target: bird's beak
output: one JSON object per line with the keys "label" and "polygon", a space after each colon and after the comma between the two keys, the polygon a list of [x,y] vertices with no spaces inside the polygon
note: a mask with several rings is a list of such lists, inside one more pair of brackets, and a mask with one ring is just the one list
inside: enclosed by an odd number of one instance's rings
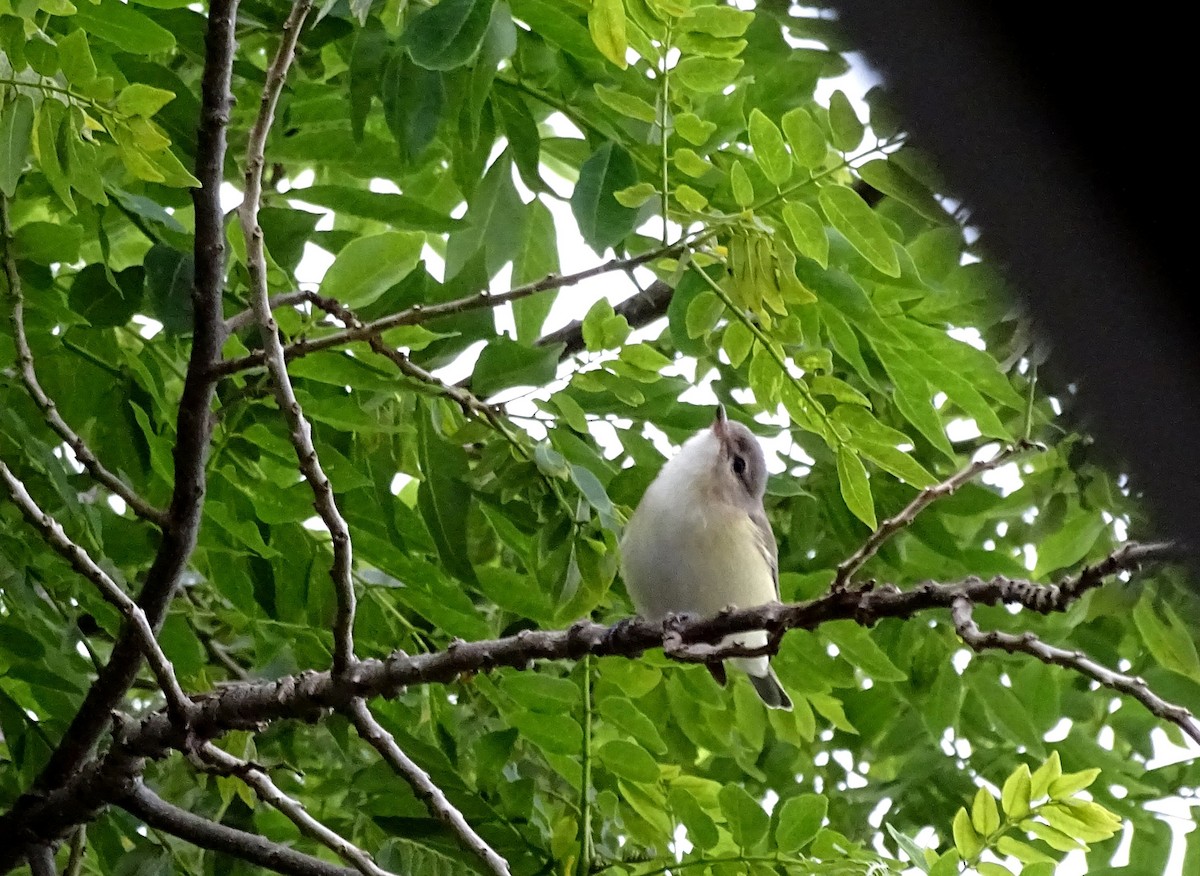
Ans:
{"label": "bird's beak", "polygon": [[727,435],[727,419],[725,410],[723,405],[719,404],[716,409],[715,418],[711,428],[713,432],[720,440],[724,441]]}

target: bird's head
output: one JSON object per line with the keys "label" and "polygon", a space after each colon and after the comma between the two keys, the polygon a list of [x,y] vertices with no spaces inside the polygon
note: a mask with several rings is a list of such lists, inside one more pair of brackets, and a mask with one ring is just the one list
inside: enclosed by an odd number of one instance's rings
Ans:
{"label": "bird's head", "polygon": [[713,484],[729,498],[761,500],[765,492],[767,477],[765,456],[757,439],[745,425],[727,418],[723,405],[719,405],[710,431],[716,440],[712,453]]}

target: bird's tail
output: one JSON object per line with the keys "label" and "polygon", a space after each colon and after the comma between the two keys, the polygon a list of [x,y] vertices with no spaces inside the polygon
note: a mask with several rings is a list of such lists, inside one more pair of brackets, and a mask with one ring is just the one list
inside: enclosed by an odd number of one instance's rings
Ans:
{"label": "bird's tail", "polygon": [[739,669],[746,673],[748,678],[761,700],[770,708],[789,710],[793,708],[792,701],[781,685],[766,657],[758,658],[736,658],[730,661]]}

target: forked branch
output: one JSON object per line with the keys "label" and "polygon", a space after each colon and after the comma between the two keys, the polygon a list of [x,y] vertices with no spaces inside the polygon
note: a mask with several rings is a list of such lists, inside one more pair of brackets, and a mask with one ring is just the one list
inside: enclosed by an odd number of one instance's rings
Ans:
{"label": "forked branch", "polygon": [[952,617],[959,636],[977,652],[994,649],[1028,654],[1043,662],[1072,669],[1104,686],[1135,698],[1159,719],[1173,723],[1196,742],[1200,744],[1200,725],[1188,709],[1168,702],[1153,692],[1142,678],[1131,676],[1112,670],[1093,660],[1081,651],[1058,648],[1045,642],[1029,631],[1018,635],[996,631],[983,632],[973,618],[974,605],[968,599],[958,598],[952,606]]}

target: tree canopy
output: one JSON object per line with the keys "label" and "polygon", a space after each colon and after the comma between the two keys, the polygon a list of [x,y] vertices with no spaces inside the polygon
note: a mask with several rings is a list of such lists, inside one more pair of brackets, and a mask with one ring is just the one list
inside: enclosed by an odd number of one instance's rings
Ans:
{"label": "tree canopy", "polygon": [[[1037,378],[1046,353],[961,203],[877,87],[862,98],[828,83],[848,72],[852,44],[827,9],[772,0],[731,5],[700,0],[297,0],[290,6],[254,0],[0,0],[0,603],[0,872],[487,874],[1054,874],[1057,862],[1130,876],[1200,871],[1200,833],[1184,815],[1197,773],[1200,607],[1124,473],[1078,421],[1071,387]],[[619,575],[619,533],[669,448],[712,423],[714,398],[771,448],[766,509],[779,545],[781,603],[659,625],[636,620]],[[742,677],[721,688],[704,669],[727,632],[763,628],[793,711],[766,711]],[[598,277],[629,293],[580,305],[579,284]]]}

